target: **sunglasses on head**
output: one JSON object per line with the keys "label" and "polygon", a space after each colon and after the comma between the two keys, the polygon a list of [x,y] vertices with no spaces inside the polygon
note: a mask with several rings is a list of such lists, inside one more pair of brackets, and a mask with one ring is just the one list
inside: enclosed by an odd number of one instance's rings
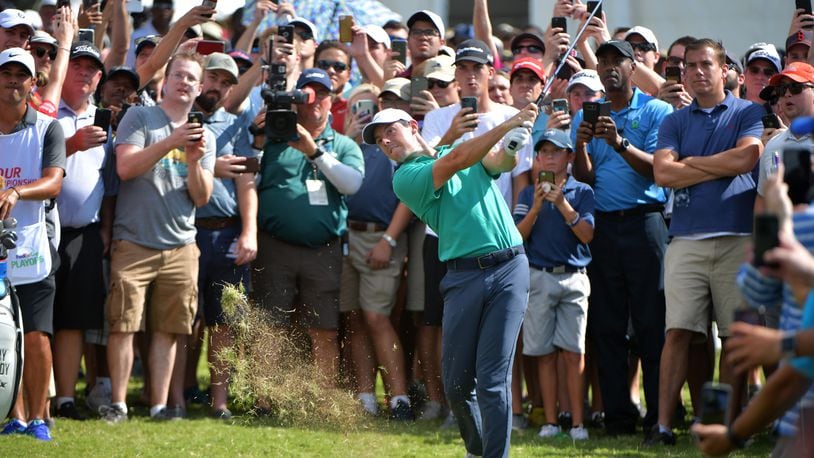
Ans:
{"label": "sunglasses on head", "polygon": [[771,77],[777,73],[774,69],[767,67],[749,66],[751,67],[747,67],[748,72],[753,75],[758,75],[762,72],[765,77]]}
{"label": "sunglasses on head", "polygon": [[306,41],[314,38],[313,34],[309,31],[300,31],[302,32],[297,32],[297,33],[303,41]]}
{"label": "sunglasses on head", "polygon": [[645,42],[635,43],[629,42],[632,48],[635,50],[642,51],[640,52],[656,51],[656,46],[653,44]]}
{"label": "sunglasses on head", "polygon": [[428,89],[432,89],[437,86],[438,88],[442,89],[446,89],[453,82],[446,82],[439,80],[432,79],[428,79]]}
{"label": "sunglasses on head", "polygon": [[793,95],[798,95],[805,89],[814,87],[814,85],[803,83],[793,82],[795,83],[783,84],[779,85],[774,88],[774,95],[779,98],[785,95],[787,90]]}
{"label": "sunglasses on head", "polygon": [[346,63],[338,61],[323,60],[319,60],[317,63],[318,68],[322,69],[327,71],[329,68],[333,68],[337,72],[342,72],[348,69],[348,65]]}
{"label": "sunglasses on head", "polygon": [[545,52],[542,47],[535,45],[522,45],[512,48],[512,54],[517,55],[521,53],[525,49],[530,53],[537,54],[541,54]]}
{"label": "sunglasses on head", "polygon": [[54,50],[47,50],[46,48],[36,47],[38,48],[33,48],[33,51],[36,57],[41,58],[47,54],[51,61],[55,60],[57,52],[54,48]]}

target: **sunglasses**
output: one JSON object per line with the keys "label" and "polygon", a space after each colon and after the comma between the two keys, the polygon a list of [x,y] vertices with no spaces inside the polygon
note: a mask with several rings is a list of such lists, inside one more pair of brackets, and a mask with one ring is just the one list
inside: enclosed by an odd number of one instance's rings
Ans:
{"label": "sunglasses", "polygon": [[333,68],[337,72],[342,72],[348,69],[348,65],[346,63],[338,61],[323,60],[319,60],[317,63],[317,67],[326,71],[330,68]]}
{"label": "sunglasses", "polygon": [[653,44],[645,42],[635,43],[629,42],[632,48],[635,50],[642,51],[640,52],[656,51],[656,46]]}
{"label": "sunglasses", "polygon": [[777,73],[776,70],[768,67],[763,68],[755,66],[747,67],[748,73],[754,75],[758,75],[762,72],[765,77],[771,77]]}
{"label": "sunglasses", "polygon": [[300,31],[302,32],[297,32],[297,33],[303,41],[306,41],[314,38],[313,34],[309,31]]}
{"label": "sunglasses", "polygon": [[38,47],[37,48],[33,48],[33,51],[36,57],[41,58],[47,54],[51,61],[55,60],[57,54],[57,50],[48,50],[44,48]]}
{"label": "sunglasses", "polygon": [[813,88],[814,86],[810,84],[804,83],[799,83],[795,82],[795,83],[784,84],[774,87],[774,95],[779,98],[784,96],[787,90],[793,95],[799,95],[804,89],[809,88]]}
{"label": "sunglasses", "polygon": [[428,83],[428,89],[432,90],[436,86],[441,89],[445,89],[449,87],[449,85],[453,83],[451,82],[446,82],[439,80],[429,79],[427,85]]}
{"label": "sunglasses", "polygon": [[524,46],[518,46],[512,49],[513,55],[519,55],[524,49],[533,54],[541,54],[545,52],[542,47],[535,45],[526,45]]}

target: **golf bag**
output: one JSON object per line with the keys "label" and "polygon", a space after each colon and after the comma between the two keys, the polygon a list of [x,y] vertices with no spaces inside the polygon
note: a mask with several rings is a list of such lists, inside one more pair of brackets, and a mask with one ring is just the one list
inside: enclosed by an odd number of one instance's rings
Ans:
{"label": "golf bag", "polygon": [[23,335],[22,314],[19,301],[14,289],[7,277],[7,261],[8,251],[16,246],[16,235],[12,229],[16,227],[16,222],[11,218],[0,222],[0,277],[0,420],[5,419],[8,415],[15,403],[20,386],[23,370]]}

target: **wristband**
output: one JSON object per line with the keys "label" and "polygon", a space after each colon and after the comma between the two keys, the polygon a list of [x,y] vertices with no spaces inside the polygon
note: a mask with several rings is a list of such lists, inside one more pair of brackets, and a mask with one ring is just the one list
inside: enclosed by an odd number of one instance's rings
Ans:
{"label": "wristband", "polygon": [[391,248],[395,248],[397,247],[397,243],[389,234],[385,233],[384,233],[381,238],[387,242],[391,247]]}
{"label": "wristband", "polygon": [[740,437],[734,432],[731,426],[727,426],[727,437],[730,443],[735,447],[739,449],[745,448],[747,440]]}
{"label": "wristband", "polygon": [[781,341],[781,353],[783,358],[789,359],[793,358],[797,356],[796,349],[796,331],[788,331],[783,334]]}
{"label": "wristband", "polygon": [[325,153],[325,152],[322,148],[318,147],[317,147],[313,155],[307,157],[309,160],[314,161]]}
{"label": "wristband", "polygon": [[11,186],[13,187],[8,188],[12,190],[17,194],[17,200],[21,200],[22,198],[20,191],[15,187]]}
{"label": "wristband", "polygon": [[577,213],[576,217],[570,222],[566,223],[569,227],[573,227],[577,225],[581,219],[581,217],[579,213]]}

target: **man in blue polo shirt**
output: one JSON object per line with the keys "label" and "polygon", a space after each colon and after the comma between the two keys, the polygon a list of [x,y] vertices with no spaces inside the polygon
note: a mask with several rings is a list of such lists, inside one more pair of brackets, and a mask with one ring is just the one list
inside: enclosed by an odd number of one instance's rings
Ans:
{"label": "man in blue polo shirt", "polygon": [[600,116],[595,125],[583,120],[583,111],[578,112],[574,119],[576,156],[574,166],[574,178],[593,186],[596,202],[596,230],[591,246],[593,257],[591,268],[592,301],[588,329],[597,351],[601,391],[605,409],[605,428],[609,434],[633,434],[640,414],[631,401],[628,385],[628,320],[632,322],[642,362],[647,413],[644,420],[645,431],[655,423],[658,400],[659,359],[664,340],[664,306],[662,264],[667,238],[666,226],[661,214],[666,198],[664,190],[653,182],[653,155],[661,122],[672,110],[668,104],[645,94],[632,86],[631,78],[637,67],[631,45],[624,41],[609,41],[597,48],[598,72],[607,96],[599,102],[611,103],[611,116]]}
{"label": "man in blue polo shirt", "polygon": [[[389,109],[379,112],[363,131],[364,142],[375,143],[392,159],[401,164],[394,176],[393,187],[396,194],[415,214],[439,235],[439,259],[447,262],[448,271],[441,284],[444,301],[442,348],[442,364],[446,396],[457,420],[468,454],[482,456],[508,456],[511,431],[511,363],[526,307],[529,283],[528,263],[522,245],[522,241],[503,198],[494,182],[500,173],[510,170],[516,165],[516,152],[530,139],[530,129],[537,114],[536,106],[532,104],[495,128],[453,148],[441,147],[435,159],[434,151],[419,135],[417,122],[401,110]],[[502,146],[494,148],[502,140]]]}
{"label": "man in blue polo shirt", "polygon": [[[740,266],[752,229],[753,209],[756,193],[755,168],[763,149],[761,141],[763,110],[761,106],[735,97],[724,88],[727,70],[725,49],[715,40],[700,39],[685,48],[685,79],[695,93],[695,99],[689,106],[667,117],[659,133],[658,149],[655,154],[654,171],[657,183],[675,189],[670,233],[673,237],[665,256],[666,336],[661,363],[658,429],[653,427],[651,443],[675,444],[671,424],[676,399],[686,378],[688,363],[688,348],[695,333],[705,339],[711,310],[721,337],[727,338],[734,312],[742,300],[734,280]],[[724,348],[720,366],[720,381],[727,383],[736,381],[731,366],[726,361]]]}

